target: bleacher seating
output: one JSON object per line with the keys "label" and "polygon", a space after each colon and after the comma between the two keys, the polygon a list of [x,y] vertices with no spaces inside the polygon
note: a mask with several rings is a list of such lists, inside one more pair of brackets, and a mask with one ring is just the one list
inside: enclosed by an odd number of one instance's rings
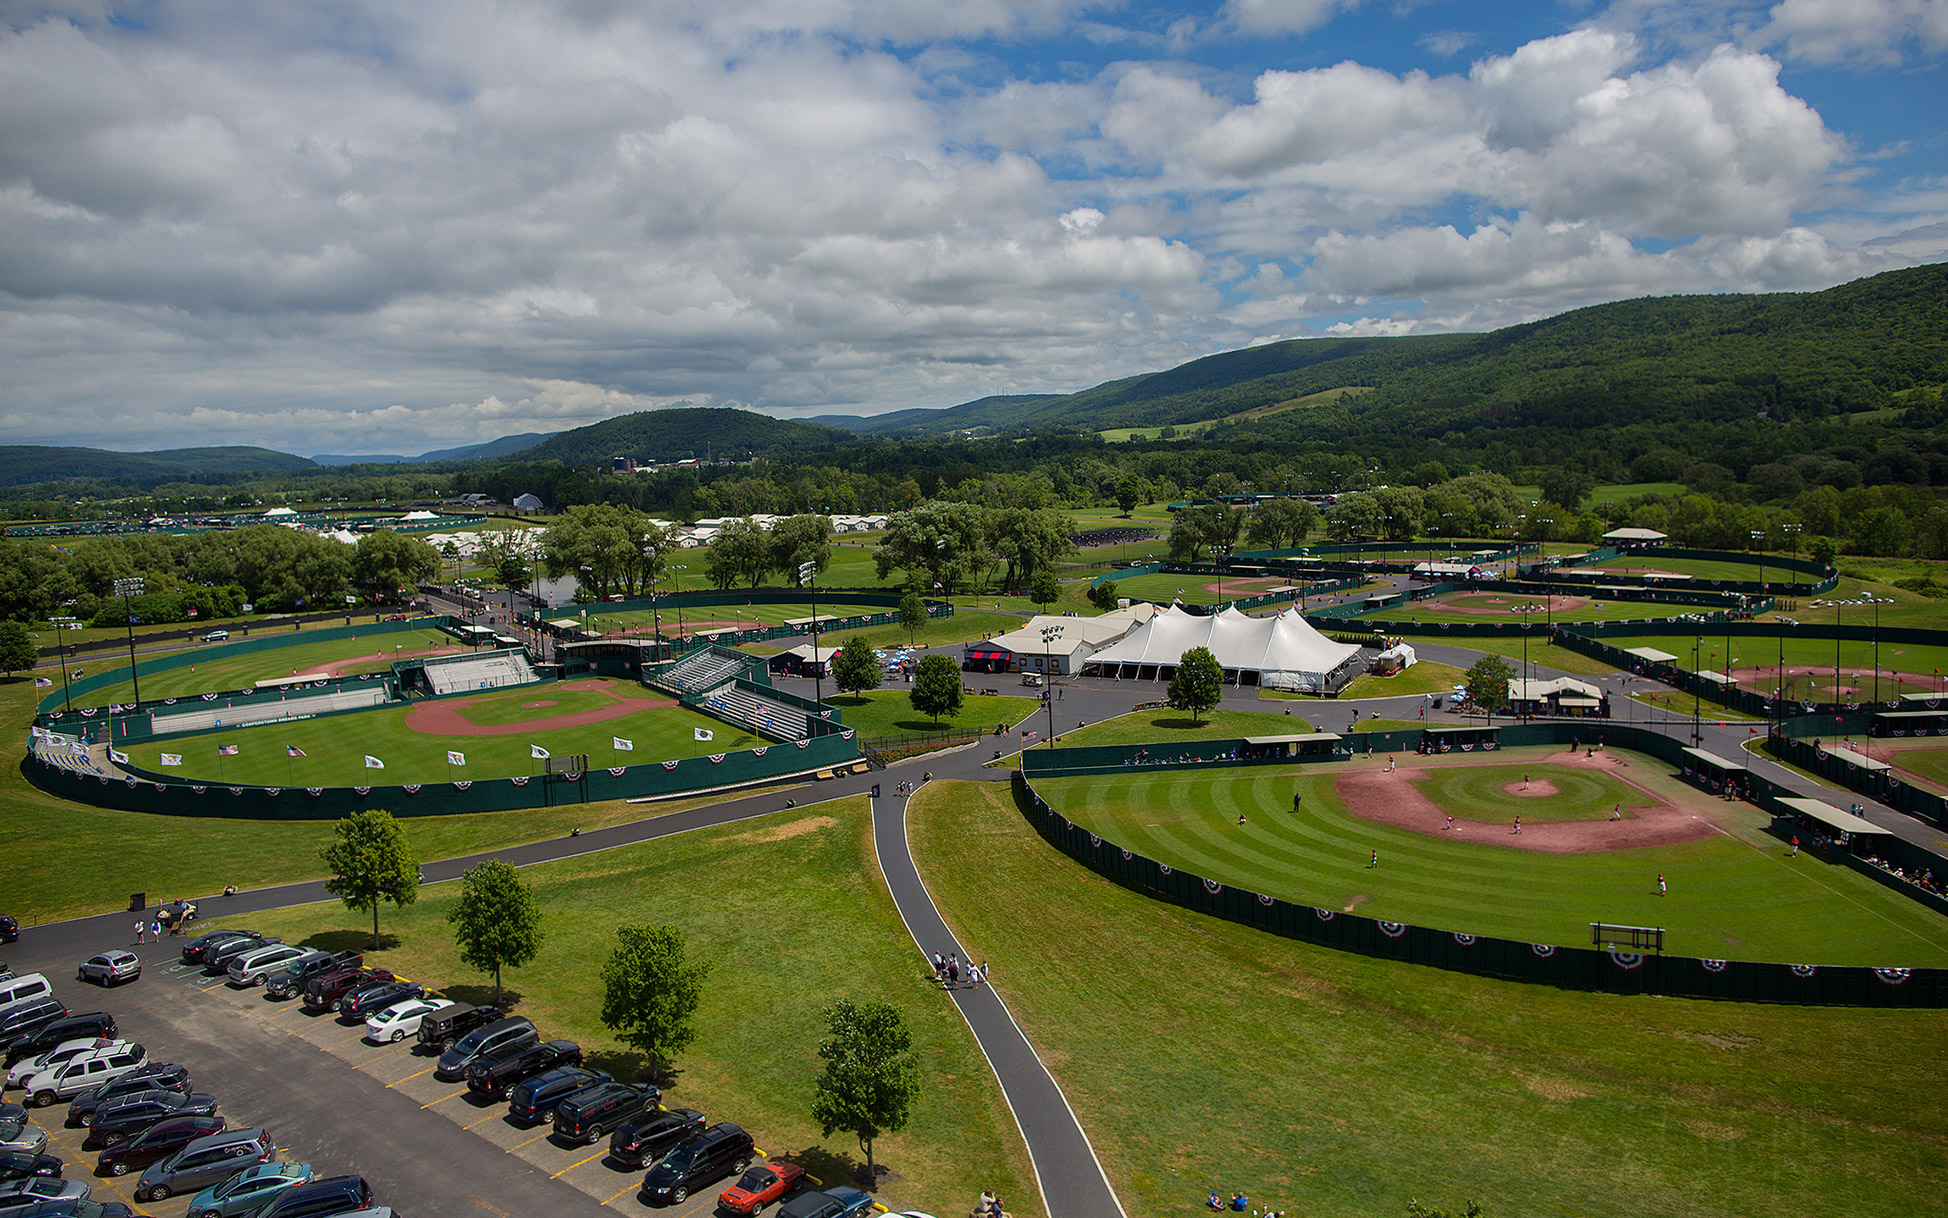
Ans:
{"label": "bleacher seating", "polygon": [[731,683],[705,694],[705,704],[712,713],[774,740],[798,740],[808,734],[809,718],[804,711]]}
{"label": "bleacher seating", "polygon": [[203,705],[197,709],[167,714],[151,714],[151,731],[158,735],[169,735],[249,724],[271,723],[337,711],[371,708],[389,701],[389,691],[382,682],[334,689],[328,692],[300,697],[258,701],[234,706]]}
{"label": "bleacher seating", "polygon": [[711,689],[741,674],[751,664],[751,658],[738,653],[728,653],[711,648],[706,648],[680,660],[651,679],[653,685],[678,694],[698,692]]}
{"label": "bleacher seating", "polygon": [[73,738],[57,736],[53,738],[37,738],[30,742],[30,751],[40,760],[54,767],[82,774],[101,776],[116,776],[98,763],[89,750]]}
{"label": "bleacher seating", "polygon": [[540,680],[530,664],[525,650],[511,648],[483,654],[425,660],[424,669],[429,686],[434,694],[440,695],[487,689],[503,688],[530,684]]}

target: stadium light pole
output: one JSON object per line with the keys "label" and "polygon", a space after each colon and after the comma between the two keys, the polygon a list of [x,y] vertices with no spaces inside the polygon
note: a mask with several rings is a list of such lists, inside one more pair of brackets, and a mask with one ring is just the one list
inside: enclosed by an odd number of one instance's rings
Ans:
{"label": "stadium light pole", "polygon": [[[683,616],[683,604],[681,600],[681,575],[673,575],[674,593],[677,597],[677,610],[679,618],[679,643],[681,642],[685,633],[685,628]],[[687,565],[677,565],[672,568],[673,572],[682,572],[687,570]]]}
{"label": "stadium light pole", "polygon": [[69,673],[65,662],[67,646],[66,635],[68,628],[67,623],[77,620],[71,616],[51,617],[50,622],[55,626],[57,656],[62,670],[64,709],[67,713],[72,713]]}
{"label": "stadium light pole", "polygon": [[1053,721],[1054,689],[1052,679],[1052,640],[1062,633],[1063,627],[1059,625],[1051,625],[1041,628],[1040,633],[1045,647],[1045,679],[1043,697],[1048,719],[1048,746],[1053,749],[1055,741],[1055,730]]}
{"label": "stadium light pole", "polygon": [[820,626],[816,598],[816,584],[817,562],[808,561],[801,564],[798,570],[800,580],[810,588],[813,613],[811,627],[813,651],[813,663],[815,679],[815,703],[822,703],[822,664],[818,656],[820,633]]}
{"label": "stadium light pole", "polygon": [[138,707],[140,703],[139,679],[132,629],[135,619],[132,612],[132,597],[144,593],[145,584],[141,576],[114,580],[113,593],[123,597],[125,604],[125,619],[131,665],[131,679],[135,695],[134,700]]}
{"label": "stadium light pole", "polygon": [[1754,547],[1758,550],[1761,560],[1760,564],[1761,570],[1761,597],[1765,595],[1766,589],[1765,570],[1765,551],[1759,548],[1766,534],[1763,530],[1754,529],[1748,531]]}
{"label": "stadium light pole", "polygon": [[1701,748],[1700,688],[1702,683],[1699,675],[1699,656],[1703,641],[1701,634],[1694,639],[1694,662],[1693,666],[1694,706],[1693,745]]}
{"label": "stadium light pole", "polygon": [[659,565],[654,548],[645,548],[643,553],[650,582],[650,598],[652,602],[653,627],[656,646],[659,654],[657,659],[661,660],[660,606],[658,594],[659,572]]}

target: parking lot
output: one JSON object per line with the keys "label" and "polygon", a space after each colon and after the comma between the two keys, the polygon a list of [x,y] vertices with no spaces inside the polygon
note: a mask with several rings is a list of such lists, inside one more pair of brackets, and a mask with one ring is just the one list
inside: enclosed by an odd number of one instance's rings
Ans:
{"label": "parking lot", "polygon": [[[595,1146],[564,1146],[553,1137],[551,1125],[523,1126],[509,1122],[505,1100],[486,1102],[434,1076],[435,1058],[411,1040],[380,1046],[363,1041],[363,1023],[346,1026],[333,1014],[308,1014],[297,1001],[272,1002],[261,988],[240,990],[176,960],[183,939],[133,948],[144,958],[144,975],[136,982],[106,992],[74,982],[74,965],[92,951],[122,944],[93,942],[77,955],[26,935],[5,954],[15,972],[44,971],[72,1012],[109,1009],[119,1022],[121,1038],[142,1042],[151,1060],[180,1062],[190,1068],[193,1090],[215,1093],[230,1127],[268,1126],[285,1160],[312,1162],[319,1175],[359,1172],[371,1182],[377,1199],[407,1218],[438,1215],[598,1214],[598,1207],[666,1218],[698,1218],[715,1210],[715,1197],[730,1179],[711,1186],[681,1205],[649,1208],[636,1198],[643,1171],[609,1163],[606,1137]],[[49,1151],[67,1161],[66,1177],[89,1180],[98,1199],[123,1201],[142,1213],[178,1218],[187,1213],[188,1197],[138,1204],[133,1197],[139,1171],[119,1178],[94,1175],[95,1152],[80,1149],[85,1130],[64,1128],[65,1103],[33,1112],[49,1136]],[[86,923],[43,929],[72,931]]]}

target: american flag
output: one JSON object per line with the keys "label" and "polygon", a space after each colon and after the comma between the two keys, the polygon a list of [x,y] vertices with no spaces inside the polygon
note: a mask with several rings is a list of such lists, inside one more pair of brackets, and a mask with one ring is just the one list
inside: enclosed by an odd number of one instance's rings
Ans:
{"label": "american flag", "polygon": [[219,756],[233,756],[239,754],[239,746],[234,744],[218,746],[217,752]]}
{"label": "american flag", "polygon": [[304,750],[294,745],[287,744],[286,749],[288,757],[295,758],[308,756]]}

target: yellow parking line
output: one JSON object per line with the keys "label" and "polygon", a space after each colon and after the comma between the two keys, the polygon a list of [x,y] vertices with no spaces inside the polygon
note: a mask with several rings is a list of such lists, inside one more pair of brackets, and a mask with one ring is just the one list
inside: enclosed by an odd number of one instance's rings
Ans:
{"label": "yellow parking line", "polygon": [[464,1129],[470,1130],[479,1124],[486,1123],[487,1121],[499,1118],[506,1114],[498,1111],[491,1111],[489,1115],[485,1117],[480,1121],[463,1126]]}
{"label": "yellow parking line", "polygon": [[633,1182],[605,1200],[602,1204],[606,1206],[612,1203],[619,1198],[624,1195],[640,1188],[640,1182]]}
{"label": "yellow parking line", "polygon": [[606,1150],[599,1150],[553,1174],[549,1178],[554,1179],[571,1170],[606,1154]]}
{"label": "yellow parking line", "polygon": [[547,1127],[535,1135],[507,1149],[506,1153],[512,1153],[512,1151],[520,1148],[536,1140],[549,1136],[552,1132],[552,1127]]}
{"label": "yellow parking line", "polygon": [[437,1068],[437,1066],[425,1068],[406,1077],[386,1085],[389,1088],[418,1077]]}
{"label": "yellow parking line", "polygon": [[464,1094],[468,1091],[467,1087],[462,1086],[435,1100],[420,1106],[422,1110],[429,1108],[437,1104],[460,1095]]}

